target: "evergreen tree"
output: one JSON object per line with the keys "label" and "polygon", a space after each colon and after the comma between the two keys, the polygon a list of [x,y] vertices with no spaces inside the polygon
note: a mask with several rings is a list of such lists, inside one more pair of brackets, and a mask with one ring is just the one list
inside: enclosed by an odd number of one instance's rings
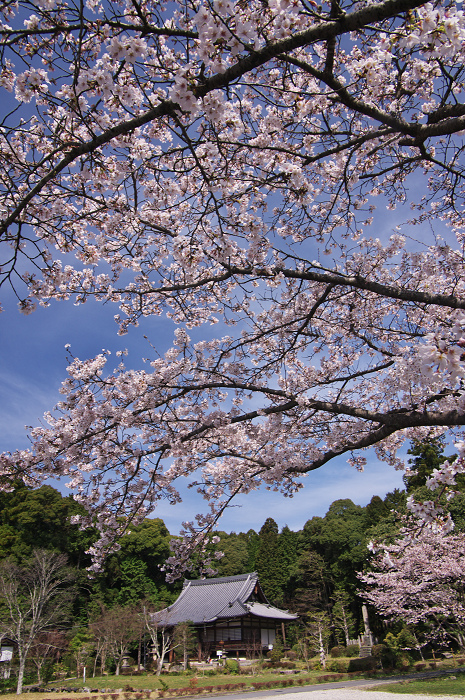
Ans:
{"label": "evergreen tree", "polygon": [[331,576],[326,563],[322,556],[312,549],[306,549],[297,559],[290,571],[290,576],[288,585],[289,593],[289,604],[293,611],[304,614],[310,611],[319,611],[327,609],[328,601],[329,589],[331,585]]}
{"label": "evergreen tree", "polygon": [[252,572],[256,571],[256,563],[257,555],[260,544],[260,538],[257,532],[253,529],[249,529],[247,533],[240,533],[239,537],[241,537],[245,542],[247,547],[248,557],[246,568],[246,572]]}
{"label": "evergreen tree", "polygon": [[289,589],[291,572],[298,558],[298,533],[291,531],[289,527],[285,525],[278,537],[277,550],[277,554],[280,564],[280,576],[281,600],[283,603],[289,599]]}
{"label": "evergreen tree", "polygon": [[425,485],[426,481],[431,475],[434,469],[438,469],[443,462],[447,459],[453,459],[453,457],[444,456],[445,440],[443,436],[431,436],[419,441],[413,441],[408,453],[412,458],[408,460],[409,467],[416,472],[412,474],[407,473],[403,478],[408,494]]}
{"label": "evergreen tree", "polygon": [[363,568],[368,556],[366,531],[367,527],[367,516],[364,508],[355,504],[349,499],[341,499],[332,503],[324,518],[312,518],[304,527],[301,540],[309,548],[315,549],[324,559],[336,584],[349,591],[355,591],[358,585],[355,572]]}
{"label": "evergreen tree", "polygon": [[365,508],[367,524],[369,526],[375,525],[382,520],[387,517],[389,513],[389,509],[387,505],[384,500],[375,494]]}
{"label": "evergreen tree", "polygon": [[102,606],[110,609],[116,606],[132,606],[145,599],[155,602],[164,601],[173,602],[177,595],[178,586],[168,585],[161,567],[170,554],[169,544],[171,537],[163,521],[159,518],[147,519],[133,527],[131,532],[121,538],[119,551],[107,558],[103,571],[92,581],[92,589],[88,609],[89,615],[93,618],[100,613]]}
{"label": "evergreen tree", "polygon": [[241,537],[233,532],[229,534],[225,532],[218,532],[217,534],[220,538],[220,542],[214,546],[215,550],[223,551],[223,557],[214,564],[217,570],[219,576],[232,576],[248,572],[248,563],[249,555],[246,541]]}
{"label": "evergreen tree", "polygon": [[54,488],[47,484],[34,490],[18,479],[13,490],[8,492],[0,491],[0,560],[12,556],[18,562],[30,556],[39,541],[42,549],[53,550],[66,554],[70,565],[84,568],[90,565],[91,559],[85,552],[96,538],[96,533],[91,530],[81,531],[79,525],[70,523],[71,516],[85,513],[84,509],[70,497],[64,497]]}
{"label": "evergreen tree", "polygon": [[259,532],[260,542],[256,559],[256,569],[259,575],[259,579],[265,594],[271,602],[275,604],[282,599],[282,588],[281,565],[278,555],[278,535],[279,531],[278,526],[272,518],[267,518]]}

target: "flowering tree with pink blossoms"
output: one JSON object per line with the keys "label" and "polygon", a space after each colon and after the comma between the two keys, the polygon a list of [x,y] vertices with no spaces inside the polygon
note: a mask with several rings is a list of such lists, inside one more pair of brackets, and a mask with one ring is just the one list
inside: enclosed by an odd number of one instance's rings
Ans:
{"label": "flowering tree with pink blossoms", "polygon": [[[306,473],[343,454],[356,468],[364,468],[363,450],[374,445],[380,458],[401,467],[396,452],[403,441],[463,427],[464,267],[463,249],[465,16],[456,4],[397,0],[317,3],[311,0],[178,0],[165,4],[154,0],[20,1],[3,5],[0,85],[11,108],[0,123],[1,285],[12,285],[24,314],[55,299],[84,303],[89,297],[117,304],[120,334],[145,317],[165,315],[177,324],[172,348],[144,369],[105,371],[106,353],[87,361],[71,357],[61,403],[31,435],[31,449],[1,456],[2,485],[19,476],[33,485],[52,475],[67,475],[71,487],[103,534],[95,557],[110,547],[122,525],[152,512],[160,499],[178,502],[177,478],[186,475],[208,500],[210,511],[186,528],[195,544],[235,495],[264,485],[292,497]],[[435,479],[451,479],[463,466],[462,456]],[[209,329],[198,343],[188,335],[201,326]],[[435,520],[435,507],[411,505]],[[177,558],[186,559],[189,547],[179,542]],[[220,332],[213,339],[209,325],[219,323]],[[412,207],[406,223],[402,204]],[[393,223],[386,231],[386,207]]]}
{"label": "flowering tree with pink blossoms", "polygon": [[399,541],[392,545],[384,546],[383,550],[372,564],[374,570],[359,576],[365,587],[362,596],[374,606],[381,615],[389,619],[409,624],[428,623],[428,638],[455,638],[463,648],[465,644],[465,602],[464,598],[465,562],[465,534],[443,536],[442,533],[433,533],[424,531],[406,547],[405,541]]}

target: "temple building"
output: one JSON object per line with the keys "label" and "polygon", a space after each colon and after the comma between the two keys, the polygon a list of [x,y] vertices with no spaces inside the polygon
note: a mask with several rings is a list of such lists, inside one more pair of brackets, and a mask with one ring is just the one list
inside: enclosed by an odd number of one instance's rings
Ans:
{"label": "temple building", "polygon": [[277,631],[285,638],[284,624],[296,620],[297,616],[272,606],[268,601],[260,585],[257,572],[242,575],[201,580],[185,580],[182,592],[178,598],[172,605],[156,614],[158,622],[162,627],[171,627],[183,622],[191,621],[198,635],[198,660],[222,655],[256,657],[269,650],[274,644]]}

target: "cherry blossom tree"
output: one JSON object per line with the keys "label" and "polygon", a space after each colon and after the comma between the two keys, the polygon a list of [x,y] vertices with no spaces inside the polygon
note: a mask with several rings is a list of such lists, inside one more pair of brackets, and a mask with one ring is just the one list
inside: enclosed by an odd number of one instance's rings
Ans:
{"label": "cherry blossom tree", "polygon": [[463,647],[465,640],[464,634],[465,618],[464,591],[465,563],[465,534],[443,536],[443,533],[433,533],[425,530],[407,547],[404,540],[385,547],[373,563],[374,570],[359,576],[365,587],[362,595],[370,603],[375,606],[379,613],[389,619],[410,624],[425,622],[431,625],[430,637],[455,636]]}
{"label": "cherry blossom tree", "polygon": [[[207,499],[210,510],[185,529],[197,545],[235,495],[264,486],[293,496],[304,475],[342,454],[359,470],[364,464],[363,450],[374,445],[380,458],[402,467],[395,453],[403,442],[463,427],[464,272],[463,162],[465,15],[454,2],[335,0],[318,5],[314,0],[180,0],[164,4],[153,0],[89,0],[79,3],[56,0],[22,0],[5,4],[1,33],[2,70],[0,80],[11,108],[0,124],[1,285],[11,285],[25,314],[55,298],[81,304],[90,298],[117,304],[120,334],[147,317],[165,315],[177,325],[172,348],[162,357],[154,351],[147,368],[106,370],[108,353],[84,360],[71,356],[62,401],[41,427],[31,430],[31,449],[1,456],[2,485],[20,477],[35,485],[52,475],[64,475],[103,536],[92,551],[96,558],[111,547],[122,527],[151,513],[161,499],[180,501],[177,479],[186,475]],[[176,556],[185,566],[190,546],[179,540]],[[460,454],[453,470],[464,468]],[[217,338],[209,327],[220,322]]]}

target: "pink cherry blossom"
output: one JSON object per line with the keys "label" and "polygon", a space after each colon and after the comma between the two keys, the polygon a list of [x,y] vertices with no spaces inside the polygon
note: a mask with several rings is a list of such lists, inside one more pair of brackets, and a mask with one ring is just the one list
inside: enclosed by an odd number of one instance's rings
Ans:
{"label": "pink cherry blossom", "polygon": [[[156,351],[142,370],[119,366],[110,372],[106,351],[93,358],[71,358],[59,405],[30,433],[31,449],[0,456],[3,488],[18,476],[33,484],[63,474],[81,503],[103,536],[93,552],[98,558],[116,544],[122,529],[155,510],[159,501],[179,502],[178,482],[184,478],[205,497],[208,515],[188,521],[185,540],[176,544],[178,559],[188,566],[189,542],[201,548],[234,497],[264,486],[292,498],[307,473],[344,454],[357,470],[365,467],[364,449],[374,446],[379,458],[402,469],[398,453],[405,440],[450,431],[461,445],[464,441],[465,223],[463,215],[465,106],[461,76],[465,55],[465,18],[459,6],[410,0],[322,5],[297,0],[176,2],[163,6],[150,0],[134,3],[89,0],[80,10],[59,0],[19,0],[2,8],[0,86],[16,104],[2,122],[0,135],[1,286],[11,284],[23,314],[56,300],[83,305],[90,298],[113,305],[121,336],[144,319],[162,316],[173,323],[173,346],[161,357]],[[465,456],[432,474],[430,487],[451,493]],[[426,522],[440,523],[435,492],[430,503],[410,505]]]}
{"label": "pink cherry blossom", "polygon": [[464,534],[443,536],[424,530],[419,536],[407,544],[403,541],[383,547],[371,564],[372,570],[358,576],[364,585],[361,594],[365,600],[374,606],[380,614],[390,620],[400,621],[405,624],[430,623],[428,634],[430,638],[460,636],[465,620],[465,608],[463,604],[463,582],[465,571]]}

